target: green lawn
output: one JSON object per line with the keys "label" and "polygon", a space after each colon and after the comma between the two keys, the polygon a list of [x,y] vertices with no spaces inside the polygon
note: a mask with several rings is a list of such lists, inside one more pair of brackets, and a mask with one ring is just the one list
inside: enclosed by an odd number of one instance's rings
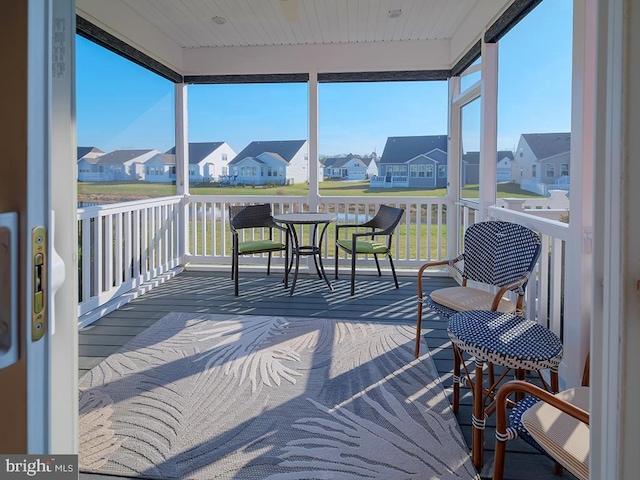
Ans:
{"label": "green lawn", "polygon": [[[175,195],[175,185],[140,182],[78,182],[78,201],[109,203]],[[328,196],[434,196],[441,197],[446,195],[446,188],[428,190],[412,188],[371,189],[367,180],[358,182],[325,181],[320,184],[320,194]],[[266,187],[199,186],[190,186],[190,193],[194,195],[260,195],[303,196],[308,194],[309,189],[307,184],[298,184],[288,186]],[[506,183],[498,185],[498,198],[513,197],[523,198],[540,197],[532,193],[521,190],[517,184]],[[463,198],[478,198],[479,185],[469,185],[463,188]]]}

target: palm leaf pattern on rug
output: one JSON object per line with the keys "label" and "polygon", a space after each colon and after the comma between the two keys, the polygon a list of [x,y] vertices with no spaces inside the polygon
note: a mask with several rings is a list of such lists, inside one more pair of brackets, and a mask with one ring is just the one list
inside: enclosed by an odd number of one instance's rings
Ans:
{"label": "palm leaf pattern on rug", "polygon": [[310,318],[172,313],[90,371],[80,382],[82,410],[80,425],[82,442],[80,452],[83,471],[142,478],[207,480],[268,478],[284,480],[296,478],[384,479],[415,478],[475,478],[470,460],[429,355],[413,360],[413,326]]}

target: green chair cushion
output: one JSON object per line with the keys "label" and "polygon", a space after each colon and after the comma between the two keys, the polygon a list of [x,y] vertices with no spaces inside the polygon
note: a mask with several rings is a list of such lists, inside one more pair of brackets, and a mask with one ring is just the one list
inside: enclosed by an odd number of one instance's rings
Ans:
{"label": "green chair cushion", "polygon": [[259,253],[264,251],[279,250],[286,248],[284,244],[267,239],[260,240],[239,242],[238,251],[240,254]]}
{"label": "green chair cushion", "polygon": [[[371,240],[357,240],[356,243],[356,253],[361,254],[386,254],[388,251],[386,244],[377,241]],[[336,243],[346,250],[351,253],[352,244],[352,240],[348,239],[338,239]]]}

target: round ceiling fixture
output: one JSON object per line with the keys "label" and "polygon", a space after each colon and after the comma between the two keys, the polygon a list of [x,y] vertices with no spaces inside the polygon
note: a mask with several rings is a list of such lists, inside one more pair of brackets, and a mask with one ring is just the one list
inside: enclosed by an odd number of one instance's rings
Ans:
{"label": "round ceiling fixture", "polygon": [[218,25],[222,25],[226,23],[228,21],[223,17],[217,16],[213,16],[212,19],[213,23],[217,24]]}
{"label": "round ceiling fixture", "polygon": [[399,9],[395,9],[397,10],[389,10],[388,13],[388,17],[391,18],[397,18],[401,15],[402,11]]}

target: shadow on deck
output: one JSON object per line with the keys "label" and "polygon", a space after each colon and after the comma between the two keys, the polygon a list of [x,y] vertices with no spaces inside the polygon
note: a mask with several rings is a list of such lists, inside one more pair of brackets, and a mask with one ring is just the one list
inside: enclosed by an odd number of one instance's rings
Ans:
{"label": "shadow on deck", "polygon": [[[280,275],[250,274],[240,272],[240,297],[233,296],[233,284],[228,273],[185,272],[81,330],[79,336],[79,375],[81,376],[169,312],[226,313],[249,315],[272,315],[363,320],[395,320],[413,325],[416,317],[416,289],[414,276],[399,276],[400,288],[395,290],[390,274],[382,277],[362,276],[356,280],[356,296],[350,297],[348,276],[344,275],[337,281],[333,281],[334,291],[329,290],[317,277],[302,274],[292,297],[279,282]],[[507,442],[507,453],[505,480],[547,480],[574,477],[566,471],[561,478],[553,474],[553,462],[521,440]],[[445,322],[435,315],[426,315],[423,323],[423,331],[433,359],[448,394],[451,395],[452,353]],[[466,388],[462,390],[460,411],[456,415],[467,444],[471,445],[471,392]],[[483,479],[490,479],[493,467],[495,415],[488,419],[485,435],[485,464],[480,474]],[[454,281],[445,277],[431,277],[426,284],[428,290],[455,285]],[[115,480],[123,477],[82,473],[80,480]]]}

